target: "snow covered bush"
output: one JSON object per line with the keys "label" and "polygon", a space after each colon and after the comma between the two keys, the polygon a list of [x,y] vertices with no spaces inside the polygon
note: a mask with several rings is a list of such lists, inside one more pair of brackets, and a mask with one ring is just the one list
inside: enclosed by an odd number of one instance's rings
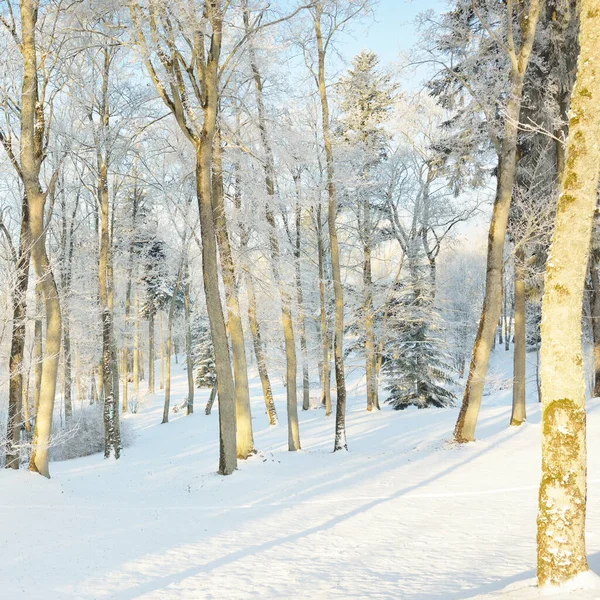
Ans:
{"label": "snow covered bush", "polygon": [[[55,422],[49,454],[52,461],[62,461],[104,452],[104,430],[102,405],[95,404],[89,406],[85,406],[74,412],[73,417],[68,426],[61,426]],[[134,435],[131,423],[128,419],[120,419],[121,442],[123,447],[128,447],[133,443]]]}

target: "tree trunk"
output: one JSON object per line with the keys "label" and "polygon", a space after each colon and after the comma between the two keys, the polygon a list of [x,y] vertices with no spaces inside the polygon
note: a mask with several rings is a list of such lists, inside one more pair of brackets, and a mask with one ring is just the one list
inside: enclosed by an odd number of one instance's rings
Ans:
{"label": "tree trunk", "polygon": [[253,342],[253,346],[261,383],[267,413],[270,425],[276,425],[278,420],[271,387],[270,380],[267,369],[266,358],[264,352],[259,323],[257,318],[256,309],[256,299],[252,275],[248,272],[246,275],[246,284],[248,299],[248,315]]}
{"label": "tree trunk", "polygon": [[505,351],[509,351],[510,347],[510,343],[512,332],[513,319],[514,309],[514,302],[511,302],[511,305],[509,306],[509,310],[507,314],[506,328],[505,339]]}
{"label": "tree trunk", "polygon": [[334,344],[334,360],[337,396],[336,401],[336,422],[334,446],[334,452],[343,449],[347,450],[346,432],[345,428],[346,394],[343,351],[344,319],[344,303],[336,222],[337,214],[337,204],[334,169],[334,162],[329,123],[329,112],[325,78],[325,49],[321,31],[321,13],[320,6],[316,8],[315,29],[318,57],[318,85],[321,104],[323,136],[327,169],[328,206],[329,204],[328,221],[333,285],[334,289],[335,309]]}
{"label": "tree trunk", "polygon": [[324,264],[325,256],[323,240],[323,231],[321,217],[321,207],[319,203],[317,210],[317,246],[319,278],[320,315],[321,335],[322,358],[321,373],[322,395],[322,402],[325,406],[327,417],[332,413],[331,399],[330,374],[330,350],[331,346],[327,316],[326,300],[325,293],[325,281]]}
{"label": "tree trunk", "polygon": [[106,162],[104,160],[99,166],[98,190],[100,203],[100,245],[98,278],[102,325],[102,379],[103,395],[101,399],[103,403],[104,433],[105,443],[104,455],[107,459],[113,452],[116,459],[120,458],[121,448],[119,426],[118,371],[116,367],[116,356],[113,337],[113,316],[110,295],[111,257],[109,231],[109,210],[108,175]]}
{"label": "tree trunk", "polygon": [[[504,128],[499,149],[497,187],[488,239],[486,278],[484,300],[478,329],[473,349],[469,371],[461,408],[453,436],[457,442],[469,442],[475,440],[475,430],[485,383],[491,349],[502,306],[502,273],[504,258],[504,245],[517,163],[517,137],[524,78],[532,48],[539,16],[541,0],[531,0],[529,4],[528,15],[521,20],[524,28],[519,52],[512,63]],[[512,23],[512,14],[508,20]]]}
{"label": "tree trunk", "polygon": [[580,15],[580,51],[576,84],[573,91],[564,172],[556,213],[554,232],[546,268],[541,328],[542,446],[542,476],[539,495],[537,576],[539,585],[560,585],[588,569],[585,545],[586,487],[586,430],[585,389],[582,338],[582,303],[600,170],[600,88],[597,77],[600,72],[600,3],[596,0],[582,0]]}
{"label": "tree trunk", "polygon": [[[123,355],[123,386],[122,413],[128,412],[128,380],[130,361],[129,357],[130,353],[131,315],[133,276],[134,250],[134,240],[132,235],[128,249],[127,276],[125,302],[125,313]],[[138,209],[139,197],[138,190],[136,184],[132,196],[132,231],[136,231],[136,218]]]}
{"label": "tree trunk", "polygon": [[184,276],[185,277],[184,296],[184,308],[185,330],[185,340],[186,366],[188,385],[188,392],[186,414],[189,415],[193,413],[194,403],[194,394],[193,359],[192,354],[191,331],[190,306],[190,286],[189,261],[186,256]]}
{"label": "tree trunk", "polygon": [[159,341],[159,357],[160,361],[159,378],[159,388],[160,390],[164,389],[165,369],[165,352],[163,332],[163,325],[162,310],[158,315]]}
{"label": "tree trunk", "polygon": [[74,228],[79,199],[77,194],[69,225],[67,229],[67,220],[66,205],[63,194],[62,211],[62,240],[63,250],[61,265],[61,288],[63,296],[62,303],[63,335],[63,370],[64,392],[65,423],[69,425],[72,415],[72,360],[70,326],[70,314],[69,301],[72,276],[72,261],[74,249]]}
{"label": "tree trunk", "polygon": [[600,265],[600,249],[594,248],[591,253],[590,262],[591,296],[592,327],[594,356],[594,380],[593,397],[600,397],[600,276],[598,272]]}
{"label": "tree trunk", "polygon": [[519,426],[526,418],[526,328],[525,313],[526,309],[524,261],[525,257],[523,249],[519,248],[515,254],[514,304],[515,316],[514,323],[515,327],[513,369],[513,387],[512,410],[510,425]]}
{"label": "tree trunk", "polygon": [[155,394],[155,314],[152,308],[149,317],[148,354],[148,369],[149,373],[148,380],[148,394]]}
{"label": "tree trunk", "polygon": [[306,328],[302,282],[301,259],[301,204],[300,175],[299,173],[294,176],[294,180],[296,191],[296,199],[295,222],[296,235],[294,251],[295,265],[295,274],[297,297],[298,317],[302,363],[303,383],[303,402],[302,407],[304,411],[310,409],[310,385],[308,365],[308,358]]}
{"label": "tree trunk", "polygon": [[21,169],[25,193],[29,205],[30,227],[30,237],[32,244],[31,258],[44,300],[46,316],[46,340],[42,371],[39,403],[33,439],[34,448],[30,458],[29,468],[49,478],[48,456],[60,353],[62,327],[59,296],[53,272],[48,259],[45,243],[44,210],[47,195],[41,189],[39,177],[43,154],[43,143],[45,131],[44,115],[38,104],[37,52],[35,37],[37,21],[37,4],[31,0],[21,0],[20,6],[21,28],[21,51],[23,58],[23,71],[20,120],[21,124],[20,147]]}
{"label": "tree trunk", "polygon": [[212,169],[212,203],[215,229],[221,264],[221,271],[225,291],[227,310],[227,322],[231,340],[235,389],[237,432],[237,458],[245,459],[255,452],[253,438],[245,342],[240,310],[234,262],[230,244],[225,212],[223,182],[221,147],[220,134],[216,131],[214,141],[214,151]]}
{"label": "tree trunk", "polygon": [[140,400],[139,386],[140,378],[140,360],[139,337],[139,306],[137,286],[136,287],[134,305],[134,330],[133,353],[133,382],[134,386],[135,408],[136,412],[139,406]]}
{"label": "tree trunk", "polygon": [[211,392],[205,408],[205,412],[206,416],[211,414],[214,403],[217,396],[217,385],[215,385],[211,390]]}
{"label": "tree trunk", "polygon": [[214,351],[219,405],[220,448],[219,473],[223,475],[231,474],[237,467],[235,389],[225,322],[219,291],[217,251],[212,202],[211,172],[218,103],[218,67],[221,44],[222,26],[219,7],[213,25],[212,42],[207,60],[204,79],[206,98],[202,134],[196,145],[196,180],[202,240],[202,257],[203,275],[207,309]]}
{"label": "tree trunk", "polygon": [[[276,425],[278,421],[263,347],[256,308],[256,299],[253,280],[250,269],[246,263],[245,268],[245,277],[248,300],[248,316],[253,343],[253,347],[262,388],[263,392],[263,396],[270,425]],[[240,229],[240,242],[242,255],[245,255],[248,247],[248,232],[241,216],[242,183],[239,163],[235,164],[235,182],[234,205],[239,216],[238,221],[238,225]]]}
{"label": "tree trunk", "polygon": [[[266,118],[262,89],[262,83],[251,39],[248,46],[250,64],[253,76],[258,117],[258,123],[262,147],[265,155],[264,165],[265,183],[267,197],[265,204],[266,221],[269,226],[269,236],[271,260],[271,267],[275,283],[278,288],[281,301],[282,321],[285,345],[286,361],[286,385],[288,428],[288,449],[292,452],[300,449],[297,400],[297,364],[296,349],[290,295],[285,286],[280,274],[280,250],[277,229],[272,207],[273,200],[275,196],[275,173],[274,158],[267,131]],[[243,15],[246,31],[249,32],[249,17],[247,8],[245,4]]]}
{"label": "tree trunk", "polygon": [[169,308],[167,323],[166,352],[166,366],[165,389],[165,395],[163,413],[162,424],[168,423],[170,403],[171,377],[172,334],[174,313],[175,311],[177,296],[181,284],[181,280],[183,276],[184,266],[186,259],[185,253],[186,249],[187,236],[184,235],[182,246],[183,252],[175,286],[173,292]]}
{"label": "tree trunk", "polygon": [[34,365],[34,371],[33,376],[34,380],[33,401],[33,417],[36,418],[39,405],[39,401],[41,388],[43,353],[43,328],[42,315],[44,310],[43,303],[43,298],[39,284],[36,282],[36,300],[35,309],[34,332],[33,357],[32,358]]}
{"label": "tree trunk", "polygon": [[379,410],[376,369],[375,343],[373,321],[372,281],[371,258],[371,249],[368,243],[363,245],[363,276],[364,298],[365,328],[366,379],[367,411],[372,411],[374,407]]}
{"label": "tree trunk", "polygon": [[[64,399],[65,421],[67,425],[70,423],[72,416],[72,367],[71,341],[70,328],[67,309],[63,315],[63,368],[64,390]],[[65,304],[67,304],[68,300],[65,296],[63,299]]]}
{"label": "tree trunk", "polygon": [[16,276],[12,301],[13,309],[12,332],[9,365],[9,398],[7,428],[7,442],[5,462],[5,468],[18,469],[20,464],[20,451],[19,446],[22,417],[23,389],[23,365],[26,329],[27,293],[28,287],[30,258],[31,254],[29,208],[26,196],[24,196],[22,202],[22,210],[19,249],[14,265]]}
{"label": "tree trunk", "polygon": [[34,241],[32,249],[32,261],[44,300],[46,316],[46,336],[42,368],[39,401],[33,439],[34,448],[30,458],[29,468],[49,478],[48,456],[59,362],[61,341],[61,324],[60,303],[55,279],[49,263],[45,245],[44,213],[45,195],[34,189],[27,193],[30,211],[30,236]]}

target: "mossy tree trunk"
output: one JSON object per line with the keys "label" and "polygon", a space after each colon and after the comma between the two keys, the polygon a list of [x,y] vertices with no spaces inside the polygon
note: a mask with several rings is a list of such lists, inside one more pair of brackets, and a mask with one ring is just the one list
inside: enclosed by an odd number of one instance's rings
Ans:
{"label": "mossy tree trunk", "polygon": [[586,425],[585,390],[582,338],[582,304],[600,170],[600,52],[600,0],[582,0],[580,16],[580,51],[576,84],[573,91],[564,171],[556,213],[554,233],[546,267],[541,328],[542,456],[542,476],[539,493],[539,509],[537,523],[537,577],[540,586],[563,584],[588,569],[585,545],[586,491]]}

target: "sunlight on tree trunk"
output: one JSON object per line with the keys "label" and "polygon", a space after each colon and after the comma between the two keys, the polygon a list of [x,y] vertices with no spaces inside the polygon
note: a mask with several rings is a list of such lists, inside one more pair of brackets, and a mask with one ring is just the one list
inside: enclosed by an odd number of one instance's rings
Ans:
{"label": "sunlight on tree trunk", "polygon": [[[530,0],[526,18],[521,18],[522,38],[517,54],[514,48],[509,48],[511,64],[509,96],[505,111],[503,134],[498,146],[498,164],[497,185],[488,239],[487,262],[484,300],[478,330],[473,348],[469,372],[461,408],[454,432],[454,439],[460,443],[473,441],[493,342],[502,307],[502,274],[504,258],[504,245],[517,164],[517,145],[518,127],[525,75],[532,49],[541,6],[541,0]],[[510,30],[513,26],[512,3],[506,9],[512,13],[507,15]]]}
{"label": "sunlight on tree trunk", "polygon": [[586,498],[586,420],[582,333],[582,304],[600,170],[600,86],[597,79],[600,69],[600,2],[596,0],[581,0],[580,51],[576,84],[573,91],[563,179],[556,211],[555,225],[545,276],[541,331],[542,443],[542,476],[539,493],[537,574],[539,586],[561,585],[588,570],[585,545]]}

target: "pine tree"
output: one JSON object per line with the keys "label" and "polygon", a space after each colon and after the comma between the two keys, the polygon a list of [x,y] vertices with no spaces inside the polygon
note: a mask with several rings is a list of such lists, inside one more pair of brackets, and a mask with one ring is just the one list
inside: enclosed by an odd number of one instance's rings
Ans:
{"label": "pine tree", "polygon": [[213,348],[209,325],[205,317],[196,316],[193,322],[191,330],[192,340],[193,365],[196,373],[195,378],[196,387],[201,388],[213,388],[216,384],[216,372]]}
{"label": "pine tree", "polygon": [[438,314],[431,304],[424,299],[420,288],[407,286],[405,282],[399,282],[389,302],[388,311],[388,341],[383,359],[383,370],[387,377],[386,389],[391,393],[386,401],[399,411],[413,405],[419,408],[453,406],[455,396],[446,386],[451,385],[453,381],[440,333]]}
{"label": "pine tree", "polygon": [[378,180],[376,168],[386,156],[386,143],[389,137],[382,125],[392,105],[397,85],[391,81],[390,76],[378,70],[379,59],[374,52],[364,51],[355,57],[346,77],[341,79],[338,87],[341,98],[340,107],[343,113],[340,119],[340,135],[350,150],[350,161],[357,175],[349,187],[347,202],[356,215],[359,239],[362,249],[363,299],[357,316],[365,331],[357,331],[365,355],[367,410],[379,408],[375,327],[375,310],[373,306],[374,287],[372,275],[372,253],[380,239],[379,224],[382,215],[381,204],[381,184]]}

